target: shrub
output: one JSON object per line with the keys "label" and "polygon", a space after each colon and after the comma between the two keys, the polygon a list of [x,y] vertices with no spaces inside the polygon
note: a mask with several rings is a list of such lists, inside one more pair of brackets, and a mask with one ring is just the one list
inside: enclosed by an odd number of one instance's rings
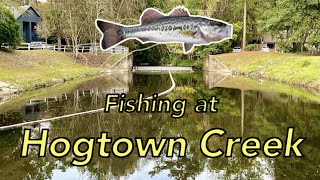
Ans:
{"label": "shrub", "polygon": [[182,57],[176,56],[172,56],[168,57],[163,57],[160,62],[162,63],[160,64],[166,65],[170,64],[174,66],[178,66],[187,67],[192,66],[197,70],[201,70],[203,66],[203,61],[201,60],[192,60],[186,59]]}
{"label": "shrub", "polygon": [[7,43],[10,47],[15,48],[19,45],[21,41],[20,32],[20,26],[17,22],[13,15],[9,10],[4,7],[0,5],[0,45],[3,43]]}
{"label": "shrub", "polygon": [[277,51],[286,53],[288,52],[292,52],[293,50],[292,43],[288,41],[281,41],[277,43],[276,48]]}
{"label": "shrub", "polygon": [[257,45],[258,44],[248,44],[245,48],[246,51],[257,51],[258,50]]}
{"label": "shrub", "polygon": [[308,60],[305,60],[302,65],[302,67],[305,67],[310,65],[312,63]]}
{"label": "shrub", "polygon": [[230,52],[232,51],[231,44],[232,46],[232,41],[230,40],[225,40],[225,41],[218,43],[211,44],[209,45],[201,46],[197,46],[195,52],[195,54],[201,58],[203,58],[207,56],[208,54],[212,55],[225,53]]}

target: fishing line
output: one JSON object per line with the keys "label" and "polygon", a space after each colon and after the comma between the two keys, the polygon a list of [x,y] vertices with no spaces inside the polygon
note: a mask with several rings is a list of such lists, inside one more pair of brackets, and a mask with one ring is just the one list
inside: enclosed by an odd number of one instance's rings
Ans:
{"label": "fishing line", "polygon": [[[126,54],[121,58],[120,59],[120,60],[112,65],[109,69],[110,69],[116,65],[121,61],[122,61],[122,58],[126,56],[128,56],[136,52],[144,51],[154,47],[160,44],[154,44],[150,46],[145,48],[134,50],[127,54]],[[101,64],[99,68],[103,68],[101,67],[115,54],[113,54],[107,58],[103,64]]]}
{"label": "fishing line", "polygon": [[[43,119],[34,121],[21,123],[5,126],[0,127],[0,131],[2,130],[6,130],[20,127],[25,126],[31,125],[38,124],[51,121],[59,120],[76,116],[86,115],[101,112],[103,112],[105,108],[100,108],[98,109],[81,112],[65,115],[56,117]],[[171,81],[172,85],[169,89],[158,94],[158,96],[162,96],[167,94],[171,92],[175,88],[176,84],[174,80],[170,71],[169,70],[169,74]],[[143,98],[146,99],[153,99],[153,96],[149,96],[151,97]],[[113,106],[110,108],[114,109],[118,107],[118,105],[117,106]]]}
{"label": "fishing line", "polygon": [[[100,108],[98,109],[92,110],[76,113],[66,115],[50,118],[42,119],[34,121],[29,122],[19,123],[11,125],[5,126],[0,127],[0,131],[10,129],[31,125],[38,124],[51,121],[59,120],[72,117],[84,115],[92,114],[104,111],[105,108]],[[167,90],[158,94],[158,97],[161,96],[165,95],[169,93],[174,89],[176,85],[174,80],[170,71],[169,72],[170,77],[172,84],[172,86]],[[124,55],[124,56],[128,56],[134,53],[135,52],[144,51],[149,49],[158,45],[159,44],[154,44],[150,46],[142,49],[140,49],[134,50],[129,53]],[[112,55],[98,68],[102,68],[100,67],[105,64],[106,61],[110,59],[113,55],[112,53]],[[122,60],[122,58],[112,66],[109,69],[116,65],[117,64]],[[151,97],[143,98],[146,99],[153,99],[153,96],[149,96]],[[113,109],[118,107],[118,105],[116,106],[112,106],[111,108]]]}

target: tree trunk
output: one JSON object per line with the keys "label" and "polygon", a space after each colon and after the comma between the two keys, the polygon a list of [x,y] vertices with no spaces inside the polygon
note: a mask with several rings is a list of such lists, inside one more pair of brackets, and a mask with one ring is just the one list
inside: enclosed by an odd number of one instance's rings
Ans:
{"label": "tree trunk", "polygon": [[61,40],[62,38],[61,33],[58,33],[58,51],[61,51]]}
{"label": "tree trunk", "polygon": [[248,1],[244,0],[244,7],[243,22],[243,36],[242,49],[244,50],[246,46],[246,32],[247,16],[247,2]]}
{"label": "tree trunk", "polygon": [[304,45],[308,36],[306,34],[301,45],[300,50],[302,52],[304,52]]}

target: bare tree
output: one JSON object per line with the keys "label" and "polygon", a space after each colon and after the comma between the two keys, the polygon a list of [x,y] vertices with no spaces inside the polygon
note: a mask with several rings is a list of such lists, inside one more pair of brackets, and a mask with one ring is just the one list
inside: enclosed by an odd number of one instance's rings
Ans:
{"label": "bare tree", "polygon": [[46,46],[47,47],[48,38],[52,35],[53,31],[52,30],[52,26],[51,26],[49,21],[45,20],[41,21],[37,26],[37,32],[40,36],[41,37],[45,38]]}

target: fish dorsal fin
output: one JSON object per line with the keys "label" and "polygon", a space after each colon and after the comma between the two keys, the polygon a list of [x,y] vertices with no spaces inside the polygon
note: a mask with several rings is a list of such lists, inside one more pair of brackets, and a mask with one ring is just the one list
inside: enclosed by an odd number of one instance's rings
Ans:
{"label": "fish dorsal fin", "polygon": [[169,16],[174,16],[178,17],[185,16],[190,16],[188,9],[187,9],[184,7],[179,6],[175,8],[169,13],[168,17]]}
{"label": "fish dorsal fin", "polygon": [[184,43],[183,46],[184,52],[185,54],[190,52],[194,47],[194,44]]}
{"label": "fish dorsal fin", "polygon": [[147,24],[155,20],[160,19],[164,17],[166,17],[158,11],[154,9],[150,8],[148,10],[147,8],[141,16],[141,24]]}

